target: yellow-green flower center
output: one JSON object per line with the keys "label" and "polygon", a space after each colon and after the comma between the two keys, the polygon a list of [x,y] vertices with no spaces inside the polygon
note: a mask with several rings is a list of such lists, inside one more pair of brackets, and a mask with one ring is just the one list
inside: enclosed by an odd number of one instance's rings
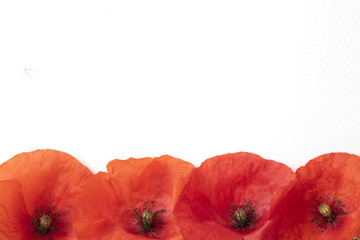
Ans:
{"label": "yellow-green flower center", "polygon": [[150,210],[145,210],[142,214],[142,221],[143,225],[147,227],[148,228],[152,226],[153,225],[153,221],[154,213]]}
{"label": "yellow-green flower center", "polygon": [[332,214],[332,212],[328,204],[324,203],[320,205],[318,209],[318,210],[322,216],[326,217],[330,217]]}
{"label": "yellow-green flower center", "polygon": [[40,208],[36,207],[33,214],[31,218],[31,225],[30,225],[33,229],[34,230],[30,231],[32,233],[33,237],[32,239],[42,239],[51,240],[57,233],[59,225],[61,221],[62,212],[58,210],[53,206],[50,205],[46,206],[42,205]]}
{"label": "yellow-green flower center", "polygon": [[239,224],[243,225],[245,223],[246,219],[246,212],[243,208],[239,208],[235,211],[234,216],[235,214],[235,219]]}
{"label": "yellow-green flower center", "polygon": [[165,223],[164,223],[166,211],[165,209],[154,211],[155,208],[157,208],[155,204],[155,200],[150,202],[144,202],[138,207],[134,209],[133,208],[132,219],[133,217],[132,222],[134,223],[134,227],[135,231],[145,235],[150,238],[155,237],[153,236],[158,236],[160,230]]}

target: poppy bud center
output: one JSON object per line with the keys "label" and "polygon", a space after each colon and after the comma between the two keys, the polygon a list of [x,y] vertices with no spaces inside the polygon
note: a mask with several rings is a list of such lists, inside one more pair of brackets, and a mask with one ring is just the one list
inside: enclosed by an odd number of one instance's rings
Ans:
{"label": "poppy bud center", "polygon": [[153,221],[154,213],[150,210],[145,210],[142,214],[142,221],[143,225],[147,227],[151,227],[153,225]]}
{"label": "poppy bud center", "polygon": [[235,211],[234,215],[235,213],[235,219],[239,224],[243,225],[245,223],[246,219],[246,212],[243,208],[239,208]]}
{"label": "poppy bud center", "polygon": [[332,212],[328,204],[324,203],[320,205],[318,209],[318,210],[322,216],[326,217],[330,217],[332,214]]}

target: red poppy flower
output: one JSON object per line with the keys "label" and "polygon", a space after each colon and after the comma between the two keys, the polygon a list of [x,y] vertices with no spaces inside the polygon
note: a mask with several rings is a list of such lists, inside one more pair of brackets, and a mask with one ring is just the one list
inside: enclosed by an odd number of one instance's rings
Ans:
{"label": "red poppy flower", "polygon": [[224,240],[247,239],[277,239],[277,220],[271,217],[277,206],[277,201],[281,195],[280,187],[284,187],[294,178],[294,174],[290,168],[283,164],[270,160],[266,160],[255,154],[240,152],[242,153],[228,154],[214,157],[207,160],[198,168],[194,172],[179,198],[175,211],[175,215],[185,240],[215,240],[220,239]]}
{"label": "red poppy flower", "polygon": [[314,239],[318,240],[327,239],[350,239],[357,234],[360,224],[360,180],[359,176],[360,170],[360,157],[344,153],[333,153],[320,156],[308,162],[304,167],[300,167],[296,172],[297,181],[295,181],[291,189],[285,197],[280,208],[281,217],[282,221],[280,231],[281,239],[308,240]]}
{"label": "red poppy flower", "polygon": [[183,239],[176,224],[176,221],[173,215],[173,209],[180,193],[187,182],[194,168],[193,164],[168,156],[162,156],[158,158],[129,159],[124,161],[118,160],[111,161],[107,166],[108,173],[101,172],[97,174],[89,180],[82,194],[80,194],[75,208],[74,223],[74,227],[79,240],[105,240],[122,239],[126,240],[156,238],[172,240],[179,240]]}
{"label": "red poppy flower", "polygon": [[0,186],[2,195],[0,199],[0,239],[41,239],[72,240],[76,239],[75,233],[72,227],[72,221],[73,209],[77,195],[81,192],[85,180],[93,175],[90,170],[79,162],[74,158],[66,153],[53,150],[38,150],[31,152],[18,154],[0,166]]}

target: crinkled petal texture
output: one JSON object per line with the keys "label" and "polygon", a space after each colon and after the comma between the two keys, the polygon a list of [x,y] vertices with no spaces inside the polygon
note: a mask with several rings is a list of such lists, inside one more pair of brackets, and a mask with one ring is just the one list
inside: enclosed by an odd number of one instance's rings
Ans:
{"label": "crinkled petal texture", "polygon": [[29,239],[31,238],[26,238],[27,234],[22,230],[27,229],[29,222],[29,216],[26,210],[21,185],[18,181],[14,180],[5,180],[0,182],[0,190],[1,194],[0,201],[0,239],[7,239],[11,240],[24,239]]}
{"label": "crinkled petal texture", "polygon": [[[360,157],[344,153],[332,153],[320,156],[308,162],[304,167],[300,167],[296,172],[296,178],[291,189],[285,197],[280,209],[282,223],[279,231],[280,235],[280,239],[289,240],[309,240],[350,239],[355,236],[360,225],[360,179],[359,175],[360,171]],[[339,223],[332,231],[331,227],[322,232],[311,220],[314,216],[310,214],[314,200],[317,196],[330,194],[330,193],[345,205],[344,209],[347,214],[341,217],[342,223]]]}
{"label": "crinkled petal texture", "polygon": [[156,206],[156,210],[164,209],[167,211],[164,224],[156,238],[172,240],[179,240],[183,239],[180,233],[173,215],[173,208],[182,190],[194,169],[192,164],[170,156],[166,155],[158,158],[147,158],[137,159],[131,158],[125,161],[119,160],[113,160],[107,166],[108,173],[98,173],[88,181],[83,193],[79,195],[78,201],[75,209],[74,222],[74,227],[79,240],[120,240],[149,239],[135,230],[132,220],[132,211],[144,202],[148,202],[155,201]]}
{"label": "crinkled petal texture", "polygon": [[[56,235],[56,240],[65,240],[76,239],[75,233],[72,226],[73,210],[77,196],[81,193],[84,184],[87,179],[93,175],[89,169],[80,163],[77,159],[66,153],[54,150],[37,150],[32,152],[18,154],[0,166],[0,180],[12,179],[16,180],[20,183],[22,192],[23,199],[28,219],[30,220],[36,209],[42,206],[53,206],[62,212],[62,219]],[[30,222],[21,230],[27,232],[28,238],[23,239],[32,239]],[[20,209],[20,200],[18,200],[19,208]],[[1,214],[0,218],[4,217]]]}
{"label": "crinkled petal texture", "polygon": [[[228,154],[211,158],[202,163],[200,167],[195,170],[187,185],[180,196],[175,209],[175,215],[185,240],[210,240],[263,239],[277,239],[278,219],[270,217],[277,207],[277,202],[281,196],[281,189],[294,179],[294,173],[290,168],[283,164],[270,160],[266,160],[255,154],[240,152],[241,153]],[[247,201],[253,201],[255,207],[256,219],[256,225],[250,229],[237,231],[229,227],[229,223],[228,214],[230,210],[230,204],[236,204],[243,203],[245,197]]]}

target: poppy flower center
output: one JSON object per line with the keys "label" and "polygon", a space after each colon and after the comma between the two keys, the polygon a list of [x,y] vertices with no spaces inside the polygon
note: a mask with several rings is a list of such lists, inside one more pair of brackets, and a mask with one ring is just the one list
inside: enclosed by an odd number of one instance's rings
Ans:
{"label": "poppy flower center", "polygon": [[60,221],[61,211],[59,211],[53,206],[41,206],[40,208],[36,208],[32,217],[31,218],[31,226],[33,230],[28,232],[31,232],[33,236],[34,234],[35,239],[45,239],[49,240],[53,238],[54,235],[56,235]]}
{"label": "poppy flower center", "polygon": [[311,223],[314,223],[321,231],[325,231],[330,227],[333,229],[340,223],[342,222],[342,216],[348,214],[344,210],[345,206],[340,200],[335,198],[332,194],[328,193],[326,197],[324,195],[320,195],[315,198],[312,207],[312,211],[308,212],[314,216],[311,220]]}
{"label": "poppy flower center", "polygon": [[138,207],[133,210],[132,216],[134,224],[134,229],[138,232],[147,236],[148,237],[158,236],[159,232],[163,225],[164,224],[165,216],[162,215],[166,213],[166,210],[162,209],[156,211],[152,210],[156,208],[155,201],[150,201],[152,202],[145,202]]}
{"label": "poppy flower center", "polygon": [[51,217],[47,215],[43,215],[40,219],[40,228],[44,231],[48,230],[50,227],[52,222],[52,218]]}
{"label": "poppy flower center", "polygon": [[145,210],[142,214],[142,219],[143,225],[147,228],[151,228],[151,227],[153,224],[153,219],[154,215],[152,211],[150,210]]}
{"label": "poppy flower center", "polygon": [[320,205],[318,209],[318,210],[321,214],[322,216],[326,217],[330,217],[332,214],[331,210],[328,204],[324,203]]}
{"label": "poppy flower center", "polygon": [[240,224],[244,224],[246,220],[246,213],[244,209],[242,208],[238,208],[235,212],[235,220]]}
{"label": "poppy flower center", "polygon": [[229,211],[227,220],[229,221],[229,226],[234,229],[238,231],[242,231],[250,229],[254,227],[256,223],[256,219],[255,206],[254,206],[252,201],[247,201],[244,198],[244,202],[240,204],[231,204],[230,207],[230,211]]}

